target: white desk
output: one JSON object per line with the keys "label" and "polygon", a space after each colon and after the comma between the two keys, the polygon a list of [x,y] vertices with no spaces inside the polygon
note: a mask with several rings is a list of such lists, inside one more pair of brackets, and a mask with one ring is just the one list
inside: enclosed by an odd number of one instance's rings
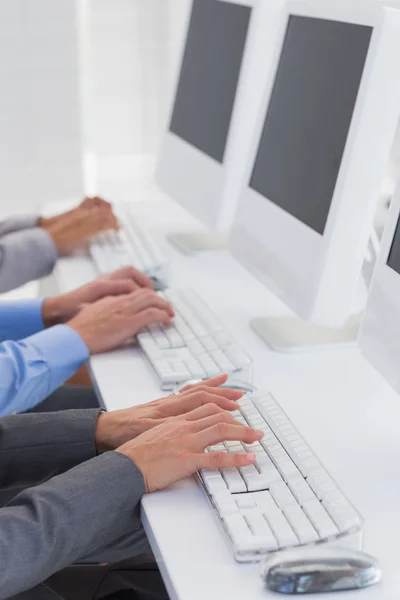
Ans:
{"label": "white desk", "polygon": [[[378,557],[384,570],[384,582],[379,586],[362,592],[346,594],[346,598],[380,600],[399,600],[400,596],[400,451],[400,399],[369,366],[357,350],[351,350],[289,356],[274,354],[266,348],[248,326],[249,318],[259,315],[288,314],[283,306],[278,302],[225,252],[184,257],[171,250],[171,285],[189,285],[196,288],[254,359],[254,384],[273,391],[283,407],[365,519],[365,549]],[[233,559],[223,533],[202,490],[193,478],[164,491],[144,498],[142,512],[144,524],[172,600],[264,600],[275,597],[264,589],[258,575],[259,565],[238,565]],[[95,384],[107,408],[116,409],[148,401],[161,395],[153,373],[136,348],[128,348],[92,358],[90,364]],[[164,202],[143,202],[135,205],[163,235],[175,225],[181,228],[190,221],[180,209]],[[56,271],[61,288],[71,288],[96,274],[88,258],[63,260]],[[323,600],[330,600],[339,596],[324,596]]]}

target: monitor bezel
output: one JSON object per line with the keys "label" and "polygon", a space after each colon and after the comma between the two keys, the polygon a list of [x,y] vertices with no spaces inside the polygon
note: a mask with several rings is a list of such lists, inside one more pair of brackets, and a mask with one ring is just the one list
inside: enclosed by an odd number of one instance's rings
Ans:
{"label": "monitor bezel", "polygon": [[[341,327],[349,316],[352,308],[372,225],[381,185],[388,162],[392,139],[400,108],[400,84],[395,81],[393,51],[400,52],[400,44],[396,37],[400,28],[399,12],[366,0],[288,0],[283,8],[283,16],[274,55],[274,65],[266,79],[263,98],[248,155],[243,188],[237,206],[237,211],[230,238],[230,246],[234,255],[268,287],[302,318],[326,326]],[[253,167],[274,82],[289,19],[291,15],[334,20],[369,26],[373,28],[369,49],[324,235],[318,233],[249,187]]]}
{"label": "monitor bezel", "polygon": [[[213,230],[226,232],[231,227],[224,209],[227,200],[224,194],[227,172],[230,162],[230,152],[237,136],[234,129],[236,107],[241,104],[241,91],[243,87],[243,80],[250,65],[256,41],[260,39],[260,14],[265,8],[264,0],[215,0],[213,1],[249,6],[252,10],[231,119],[225,150],[223,164],[217,161],[169,130],[182,64],[190,22],[193,0],[189,4],[179,61],[176,70],[171,97],[165,121],[165,130],[159,151],[155,175],[156,182],[162,190],[191,213],[205,225]],[[233,213],[228,206],[228,210],[232,221]]]}
{"label": "monitor bezel", "polygon": [[387,264],[397,224],[400,217],[400,180],[392,200],[381,244],[380,252],[372,281],[369,295],[360,330],[358,344],[363,354],[368,361],[399,394],[400,392],[400,371],[399,367],[400,355],[400,274]]}

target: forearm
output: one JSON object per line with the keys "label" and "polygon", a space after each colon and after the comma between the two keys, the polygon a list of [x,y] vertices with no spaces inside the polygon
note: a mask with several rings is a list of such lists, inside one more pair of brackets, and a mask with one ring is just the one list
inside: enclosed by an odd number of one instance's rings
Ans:
{"label": "forearm", "polygon": [[26,487],[39,484],[76,466],[96,456],[95,432],[99,411],[94,409],[64,411],[55,413],[36,413],[21,415],[16,415],[0,419],[0,489],[8,489],[18,487]]}
{"label": "forearm", "polygon": [[0,417],[27,410],[37,405],[74,374],[87,359],[89,354],[86,346],[79,336],[70,328],[61,324],[17,342],[10,341],[0,344]]}
{"label": "forearm", "polygon": [[28,282],[42,277],[49,274],[52,270],[57,259],[57,250],[52,240],[46,231],[41,228],[37,227],[30,229],[11,233],[0,238],[0,293],[8,291],[20,286]]}
{"label": "forearm", "polygon": [[5,508],[0,510],[0,600],[7,598],[36,585],[54,573],[120,536],[139,527],[139,502],[145,491],[142,475],[130,459],[116,452],[110,452],[93,459],[42,485],[22,493]]}

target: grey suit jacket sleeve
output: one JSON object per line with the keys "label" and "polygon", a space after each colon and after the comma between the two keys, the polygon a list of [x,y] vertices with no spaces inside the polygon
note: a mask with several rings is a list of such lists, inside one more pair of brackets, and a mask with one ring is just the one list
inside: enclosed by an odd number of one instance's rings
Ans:
{"label": "grey suit jacket sleeve", "polygon": [[95,439],[95,428],[99,412],[97,408],[96,409],[72,410],[53,413],[33,413],[8,416],[0,419],[0,489],[6,489],[16,487],[26,487],[39,484],[91,458],[96,456]]}
{"label": "grey suit jacket sleeve", "polygon": [[25,229],[4,235],[0,239],[0,293],[6,292],[26,283],[49,274],[53,270],[57,257],[57,249],[51,238],[45,230],[39,227],[35,227],[30,229]]}
{"label": "grey suit jacket sleeve", "polygon": [[5,220],[0,221],[0,236],[6,235],[6,234],[22,230],[36,227],[39,219],[38,215],[23,215],[21,216],[15,216]]}
{"label": "grey suit jacket sleeve", "polygon": [[[4,508],[0,508],[0,600],[7,598],[38,584],[53,573],[140,526],[139,513],[139,502],[145,491],[143,478],[138,468],[125,456],[113,451],[94,458],[94,429],[98,411],[66,411],[66,413],[42,414],[43,419],[33,432],[35,414],[10,417],[3,420],[0,441],[0,470],[4,485],[17,485],[23,482],[36,483],[57,472],[62,473],[49,480],[20,494]],[[30,465],[34,465],[33,474],[29,475]],[[29,425],[24,416],[33,418]]]}

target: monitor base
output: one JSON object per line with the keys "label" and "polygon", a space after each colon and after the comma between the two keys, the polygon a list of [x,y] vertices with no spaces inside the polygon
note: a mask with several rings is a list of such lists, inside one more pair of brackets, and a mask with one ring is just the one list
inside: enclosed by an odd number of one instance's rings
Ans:
{"label": "monitor base", "polygon": [[338,330],[311,324],[296,318],[258,318],[251,321],[250,326],[265,343],[274,351],[286,353],[311,352],[325,350],[331,350],[356,347],[361,314],[358,314],[351,317],[346,324],[344,328]]}
{"label": "monitor base", "polygon": [[195,231],[188,233],[175,233],[168,235],[168,240],[182,253],[188,255],[208,251],[222,250],[227,248],[227,237],[221,233],[197,231]]}

